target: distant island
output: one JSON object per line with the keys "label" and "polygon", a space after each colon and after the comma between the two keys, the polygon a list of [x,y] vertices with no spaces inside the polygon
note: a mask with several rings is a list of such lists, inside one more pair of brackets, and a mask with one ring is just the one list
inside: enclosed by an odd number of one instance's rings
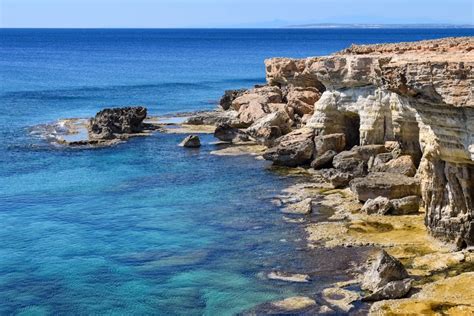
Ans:
{"label": "distant island", "polygon": [[316,23],[312,24],[308,24],[288,25],[284,27],[289,28],[355,28],[364,29],[368,28],[379,29],[383,28],[398,29],[400,28],[405,29],[409,29],[418,28],[422,29],[439,28],[453,28],[457,29],[462,28],[474,28],[474,24],[355,24],[333,23]]}

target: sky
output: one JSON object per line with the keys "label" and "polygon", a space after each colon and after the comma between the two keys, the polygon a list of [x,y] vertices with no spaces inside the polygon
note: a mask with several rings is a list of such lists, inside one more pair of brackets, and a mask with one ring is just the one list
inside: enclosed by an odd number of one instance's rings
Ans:
{"label": "sky", "polygon": [[474,24],[474,0],[0,0],[0,27],[70,27],[83,28],[106,27],[141,28],[246,27],[282,27],[290,25],[317,23],[343,23],[410,24],[440,23],[455,24]]}

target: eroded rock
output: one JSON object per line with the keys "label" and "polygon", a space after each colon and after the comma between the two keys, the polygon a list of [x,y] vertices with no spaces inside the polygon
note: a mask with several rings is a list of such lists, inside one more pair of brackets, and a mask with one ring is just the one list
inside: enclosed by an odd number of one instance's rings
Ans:
{"label": "eroded rock", "polygon": [[377,255],[374,262],[372,263],[367,271],[364,275],[361,285],[362,289],[370,291],[373,296],[366,296],[372,300],[400,298],[407,294],[411,287],[411,280],[403,264],[383,250],[381,250]]}
{"label": "eroded rock", "polygon": [[111,108],[102,110],[96,114],[96,116],[90,120],[88,129],[90,139],[112,139],[117,137],[117,135],[124,134],[130,134],[142,132],[144,127],[143,122],[147,115],[147,109],[143,107],[127,107],[123,108]]}
{"label": "eroded rock", "polygon": [[378,197],[384,197],[390,199],[397,199],[409,196],[420,196],[420,187],[419,182],[417,179],[398,174],[378,172],[369,174],[367,177],[361,178],[357,178],[351,181],[350,184],[351,191],[355,193],[360,201],[366,201],[369,199],[374,199]]}
{"label": "eroded rock", "polygon": [[293,131],[277,140],[278,145],[268,150],[263,156],[267,160],[271,160],[274,164],[292,167],[308,164],[312,161],[314,150],[314,144],[313,140],[314,134],[314,130],[310,128],[304,128]]}
{"label": "eroded rock", "polygon": [[198,135],[188,135],[180,144],[180,146],[190,148],[197,148],[201,147],[201,144],[200,139]]}
{"label": "eroded rock", "polygon": [[375,214],[384,215],[388,213],[389,213],[393,206],[391,202],[388,198],[378,196],[380,197],[378,197],[374,199],[368,199],[365,203],[361,210],[363,212],[367,214]]}

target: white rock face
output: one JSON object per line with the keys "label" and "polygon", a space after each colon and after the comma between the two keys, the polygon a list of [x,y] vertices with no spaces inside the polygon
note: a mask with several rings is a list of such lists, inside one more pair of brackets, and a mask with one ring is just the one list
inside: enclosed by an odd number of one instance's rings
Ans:
{"label": "white rock face", "polygon": [[314,107],[314,115],[307,121],[306,126],[314,129],[317,136],[338,133],[345,133],[348,145],[384,144],[387,140],[400,142],[401,153],[412,156],[417,168],[417,176],[420,180],[423,203],[426,213],[426,224],[434,236],[456,243],[459,247],[474,246],[474,36],[408,43],[359,46],[354,46],[331,56],[302,59],[274,58],[266,61],[267,79],[269,84],[280,86],[314,87],[324,92]]}

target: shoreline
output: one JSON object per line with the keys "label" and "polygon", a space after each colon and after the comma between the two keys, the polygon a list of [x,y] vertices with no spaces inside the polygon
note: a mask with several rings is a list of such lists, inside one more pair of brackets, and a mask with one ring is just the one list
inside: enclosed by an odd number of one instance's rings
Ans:
{"label": "shoreline", "polygon": [[[301,229],[308,253],[338,251],[359,255],[343,272],[354,277],[307,297],[292,297],[259,305],[247,313],[252,314],[279,312],[314,313],[355,312],[370,305],[370,314],[402,313],[413,310],[427,313],[442,310],[452,314],[473,312],[474,261],[472,233],[472,180],[474,176],[470,139],[472,106],[469,90],[473,83],[466,65],[474,65],[473,38],[451,38],[410,43],[354,46],[330,56],[299,60],[277,58],[266,61],[267,85],[259,85],[252,89],[227,91],[220,103],[223,110],[200,112],[180,120],[168,116],[162,125],[158,119],[148,119],[144,108],[107,109],[98,113],[88,127],[89,137],[85,144],[94,146],[90,139],[104,145],[113,145],[134,136],[144,136],[154,132],[189,134],[212,133],[227,146],[210,154],[225,155],[251,154],[257,159],[271,160],[282,176],[299,176],[301,180],[281,192],[273,201],[282,211],[282,220]],[[402,277],[390,280],[369,290],[363,284],[380,254],[387,256],[403,269]],[[274,271],[270,278],[282,281],[307,283],[311,276],[300,271]],[[437,78],[425,76],[427,71]]]}

